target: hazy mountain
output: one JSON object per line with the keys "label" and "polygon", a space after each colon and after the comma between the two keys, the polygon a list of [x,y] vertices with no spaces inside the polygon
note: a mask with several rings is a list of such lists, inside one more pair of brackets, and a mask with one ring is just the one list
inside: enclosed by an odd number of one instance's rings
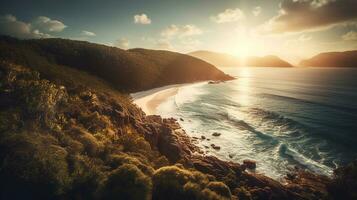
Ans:
{"label": "hazy mountain", "polygon": [[300,65],[303,66],[324,67],[357,67],[357,50],[353,50],[355,51],[335,52],[331,52],[321,53],[309,59],[304,60],[300,62]]}
{"label": "hazy mountain", "polygon": [[247,66],[270,67],[292,67],[292,65],[276,56],[268,55],[270,56],[258,57],[252,57],[254,56],[249,57],[244,61],[239,58],[232,55],[222,53],[207,51],[195,51],[188,54],[192,56],[199,58],[208,62],[214,65],[222,67],[226,67]]}
{"label": "hazy mountain", "polygon": [[123,50],[118,48],[81,41],[77,41],[61,39],[20,40],[4,36],[0,38],[0,59],[27,66],[32,67],[42,73],[46,73],[57,65],[61,65],[86,71],[110,83],[117,88],[126,91],[139,91],[170,84],[185,83],[206,80],[227,80],[232,78],[219,70],[215,66],[199,59],[183,54],[173,52],[156,50],[140,49]]}

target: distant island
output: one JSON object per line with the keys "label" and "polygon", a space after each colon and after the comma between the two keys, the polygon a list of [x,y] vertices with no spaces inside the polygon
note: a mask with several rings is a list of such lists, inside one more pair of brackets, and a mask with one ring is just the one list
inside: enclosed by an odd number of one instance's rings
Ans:
{"label": "distant island", "polygon": [[355,51],[334,52],[329,52],[321,53],[309,59],[308,59],[301,61],[299,65],[307,67],[311,66],[316,67],[357,67],[357,50],[353,50]]}
{"label": "distant island", "polygon": [[229,67],[246,66],[267,67],[294,67],[291,64],[283,60],[276,56],[271,55],[262,57],[257,57],[253,56],[247,57],[247,59],[243,61],[243,60],[239,58],[229,54],[215,52],[209,51],[196,51],[188,54],[194,57],[199,58],[219,67]]}

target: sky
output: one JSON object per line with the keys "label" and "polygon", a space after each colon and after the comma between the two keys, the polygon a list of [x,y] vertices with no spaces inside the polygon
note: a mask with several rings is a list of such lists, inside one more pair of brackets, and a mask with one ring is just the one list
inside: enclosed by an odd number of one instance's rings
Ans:
{"label": "sky", "polygon": [[0,34],[26,39],[33,38],[47,38],[56,37],[81,40],[113,46],[125,49],[136,48],[164,49],[184,53],[199,50],[207,50],[227,53],[237,56],[252,56],[276,55],[293,63],[321,52],[332,51],[341,51],[357,49],[357,0],[175,0],[45,0],[33,0],[29,1],[11,0],[1,0],[0,5]]}

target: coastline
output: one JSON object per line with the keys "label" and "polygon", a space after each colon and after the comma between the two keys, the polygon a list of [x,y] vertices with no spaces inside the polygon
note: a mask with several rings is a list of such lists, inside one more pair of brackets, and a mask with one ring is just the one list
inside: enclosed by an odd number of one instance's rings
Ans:
{"label": "coastline", "polygon": [[[169,98],[177,94],[180,88],[186,86],[196,84],[198,83],[187,83],[185,84],[178,84],[170,85],[152,89],[139,92],[130,94],[130,95],[133,99],[133,103],[137,105],[139,107],[148,115],[155,115],[157,107],[163,102],[167,100]],[[201,83],[203,82],[198,82]]]}

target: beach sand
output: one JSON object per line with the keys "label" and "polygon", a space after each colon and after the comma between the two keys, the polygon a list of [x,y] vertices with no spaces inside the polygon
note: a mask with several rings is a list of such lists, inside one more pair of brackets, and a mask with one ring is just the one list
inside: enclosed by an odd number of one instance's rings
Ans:
{"label": "beach sand", "polygon": [[181,87],[188,84],[179,84],[175,85],[172,85],[153,89],[141,92],[131,94],[132,98],[134,99],[134,103],[140,107],[147,115],[152,115],[156,114],[156,110],[159,105],[170,97],[176,95],[180,87]]}

